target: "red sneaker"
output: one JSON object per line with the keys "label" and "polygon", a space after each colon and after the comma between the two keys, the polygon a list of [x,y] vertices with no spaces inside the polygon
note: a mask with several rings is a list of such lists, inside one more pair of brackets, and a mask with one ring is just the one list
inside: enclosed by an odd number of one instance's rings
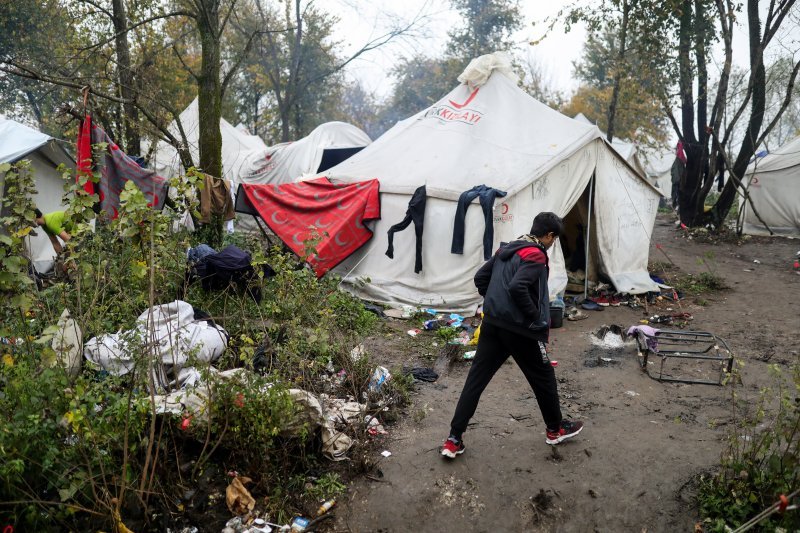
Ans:
{"label": "red sneaker", "polygon": [[445,442],[441,450],[441,455],[450,459],[454,459],[458,455],[464,453],[465,447],[463,441],[458,441],[453,437],[449,437]]}
{"label": "red sneaker", "polygon": [[562,420],[561,425],[558,431],[547,430],[546,435],[546,444],[555,445],[575,436],[580,433],[583,427],[583,422],[578,421]]}

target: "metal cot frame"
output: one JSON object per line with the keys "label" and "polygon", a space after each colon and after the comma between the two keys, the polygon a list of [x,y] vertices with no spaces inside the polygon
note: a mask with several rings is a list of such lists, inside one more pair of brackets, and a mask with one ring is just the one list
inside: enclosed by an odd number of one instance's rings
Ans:
{"label": "metal cot frame", "polygon": [[[723,339],[709,332],[693,331],[660,330],[654,335],[649,335],[640,331],[636,335],[641,369],[650,377],[659,381],[720,385],[723,385],[725,376],[731,372],[734,357],[727,344]],[[719,361],[720,365],[720,374],[717,380],[664,376],[664,366],[668,359]],[[660,363],[657,376],[651,373],[649,364],[652,357],[660,358]]]}

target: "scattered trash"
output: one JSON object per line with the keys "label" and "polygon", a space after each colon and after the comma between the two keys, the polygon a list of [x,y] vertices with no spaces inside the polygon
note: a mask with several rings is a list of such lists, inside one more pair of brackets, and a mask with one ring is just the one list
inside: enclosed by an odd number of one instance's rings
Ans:
{"label": "scattered trash", "polygon": [[552,367],[557,367],[558,365],[558,361],[554,360],[551,360],[550,363]]}
{"label": "scattered trash", "polygon": [[463,358],[465,360],[473,360],[476,354],[476,350],[472,350],[474,351],[469,351],[464,353]]}
{"label": "scattered trash", "polygon": [[407,334],[413,337],[417,336],[421,331],[420,329],[413,329],[408,331],[407,330]]}
{"label": "scattered trash", "polygon": [[319,508],[317,512],[317,516],[320,516],[326,513],[333,507],[337,504],[335,499],[330,499],[322,504]]}
{"label": "scattered trash", "polygon": [[448,324],[449,326],[454,327],[461,327],[462,324],[464,320],[464,317],[456,313],[453,313],[449,315]]}
{"label": "scattered trash", "polygon": [[625,341],[625,335],[621,327],[617,325],[613,325],[609,326],[602,326],[597,332],[590,336],[591,343],[602,348],[610,349],[623,348]]}
{"label": "scattered trash", "polygon": [[366,351],[363,344],[359,344],[350,351],[350,357],[353,362],[357,362],[366,355]]}
{"label": "scattered trash", "polygon": [[226,489],[226,503],[230,512],[238,516],[252,511],[255,505],[255,500],[244,485],[252,481],[249,477],[241,477],[234,475],[233,479]]}
{"label": "scattered trash", "polygon": [[386,458],[390,457],[393,454],[389,451],[387,450],[383,450],[385,451],[381,452],[381,455]]}
{"label": "scattered trash", "polygon": [[290,529],[292,533],[300,533],[305,531],[309,524],[310,520],[306,518],[298,516],[293,519],[291,523],[291,529]]}
{"label": "scattered trash", "polygon": [[415,379],[421,381],[429,382],[433,382],[437,380],[439,376],[432,368],[420,367],[414,367],[412,368],[404,368],[403,371],[406,374],[410,374]]}
{"label": "scattered trash", "polygon": [[453,345],[468,345],[470,341],[470,337],[468,333],[462,330],[455,339],[448,342],[448,344]]}
{"label": "scattered trash", "polygon": [[629,390],[624,393],[628,396],[633,397],[638,396],[641,394],[634,392],[636,391]]}
{"label": "scattered trash", "polygon": [[247,531],[247,533],[272,533],[272,527],[264,520],[260,518],[255,518],[251,526]]}
{"label": "scattered trash", "polygon": [[[471,345],[477,345],[480,335],[481,326],[479,325],[475,330],[473,334],[471,339],[468,344]],[[481,317],[483,317],[483,315],[481,312]]]}
{"label": "scattered trash", "polygon": [[402,307],[401,305],[402,314],[402,318],[411,318],[411,317],[415,312],[415,308],[409,305],[403,305]]}
{"label": "scattered trash", "polygon": [[433,320],[428,320],[423,323],[423,328],[426,330],[438,330],[441,326],[441,325],[440,321],[436,319],[431,319]]}
{"label": "scattered trash", "polygon": [[68,376],[73,377],[77,376],[81,368],[83,348],[82,341],[82,331],[76,322],[71,316],[69,310],[65,308],[62,313],[57,323],[58,330],[53,337],[51,345],[57,356],[56,362],[65,369]]}
{"label": "scattered trash", "polygon": [[370,391],[377,392],[382,386],[385,382],[391,378],[391,374],[390,374],[388,369],[382,366],[378,366],[374,371],[370,379],[368,387]]}
{"label": "scattered trash", "polygon": [[754,258],[753,263],[758,264],[762,263],[759,261],[761,260],[756,259],[755,260]]}

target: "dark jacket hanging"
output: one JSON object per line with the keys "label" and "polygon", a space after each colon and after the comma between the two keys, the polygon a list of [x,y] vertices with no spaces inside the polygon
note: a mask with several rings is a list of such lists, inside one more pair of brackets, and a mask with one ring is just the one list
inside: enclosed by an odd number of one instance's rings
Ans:
{"label": "dark jacket hanging", "polygon": [[405,217],[402,221],[392,226],[388,231],[388,246],[386,254],[389,258],[393,258],[394,254],[393,243],[393,233],[402,231],[408,227],[413,220],[414,225],[416,240],[415,273],[419,273],[422,269],[422,240],[424,220],[424,214],[426,202],[426,187],[423,185],[416,189],[409,202]]}
{"label": "dark jacket hanging", "polygon": [[483,239],[484,251],[484,261],[492,257],[493,233],[493,205],[496,197],[505,197],[507,192],[499,190],[483,185],[478,185],[469,190],[462,193],[459,198],[454,221],[454,228],[451,249],[451,253],[458,254],[463,254],[464,241],[465,235],[465,221],[466,211],[472,201],[478,196],[484,215],[485,221],[485,227]]}

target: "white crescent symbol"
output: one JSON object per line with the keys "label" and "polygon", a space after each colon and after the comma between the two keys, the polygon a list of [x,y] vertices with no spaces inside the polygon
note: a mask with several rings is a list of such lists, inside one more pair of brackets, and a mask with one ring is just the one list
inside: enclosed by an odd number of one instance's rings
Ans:
{"label": "white crescent symbol", "polygon": [[296,244],[301,245],[305,244],[304,243],[303,241],[299,241],[297,237],[299,233],[300,232],[293,234],[293,240]]}
{"label": "white crescent symbol", "polygon": [[274,194],[279,195],[283,195],[287,194],[286,192],[281,190],[279,185],[277,184],[273,184]]}
{"label": "white crescent symbol", "polygon": [[355,221],[355,226],[360,229],[366,229],[364,225],[363,224],[362,218],[359,216],[358,216]]}
{"label": "white crescent symbol", "polygon": [[344,210],[348,208],[348,205],[342,205],[342,200],[338,200],[337,203],[337,209],[342,210]]}
{"label": "white crescent symbol", "polygon": [[271,217],[273,222],[279,225],[286,224],[289,220],[287,216],[284,220],[280,220],[276,217],[280,212],[277,211],[273,213]]}
{"label": "white crescent symbol", "polygon": [[314,195],[314,199],[319,202],[321,202],[329,198],[330,197],[330,193],[326,193],[323,195],[319,193],[315,193]]}
{"label": "white crescent symbol", "polygon": [[341,242],[339,237],[341,233],[341,232],[336,234],[335,239],[336,244],[343,247],[349,244],[349,241]]}
{"label": "white crescent symbol", "polygon": [[326,224],[322,224],[320,221],[320,218],[322,217],[318,217],[315,222],[315,226],[319,228],[324,228],[328,227],[332,225],[332,222],[330,222]]}

